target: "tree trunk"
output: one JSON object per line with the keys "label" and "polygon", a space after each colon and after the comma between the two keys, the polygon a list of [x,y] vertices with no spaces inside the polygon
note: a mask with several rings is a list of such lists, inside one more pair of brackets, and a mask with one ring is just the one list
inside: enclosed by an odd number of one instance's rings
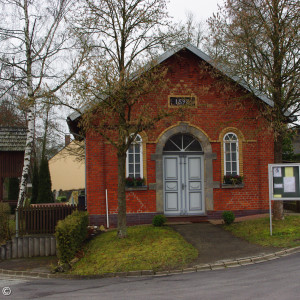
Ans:
{"label": "tree trunk", "polygon": [[34,97],[32,75],[32,67],[31,46],[30,29],[29,23],[28,4],[27,0],[25,0],[23,8],[24,12],[24,16],[25,26],[24,30],[26,50],[26,70],[28,105],[28,116],[27,114],[28,119],[27,124],[28,130],[27,134],[25,151],[23,168],[21,180],[17,207],[23,205],[26,193],[26,189],[29,172],[29,169],[31,160],[31,156],[34,138],[34,124],[35,126],[34,117]]}
{"label": "tree trunk", "polygon": [[33,113],[34,107],[30,107],[28,111],[28,130],[27,134],[25,151],[24,156],[24,161],[21,180],[17,207],[23,205],[26,193],[26,189],[29,171],[30,164],[31,160],[31,155],[34,137],[34,115]]}
{"label": "tree trunk", "polygon": [[[283,139],[282,135],[279,135],[274,143],[274,163],[282,163],[282,147]],[[279,201],[275,200],[273,206],[273,216],[274,220],[282,220],[284,219],[283,208],[283,201]]]}
{"label": "tree trunk", "polygon": [[126,204],[125,183],[125,176],[126,156],[126,152],[124,153],[118,153],[118,237],[120,238],[124,238],[127,236],[126,217]]}

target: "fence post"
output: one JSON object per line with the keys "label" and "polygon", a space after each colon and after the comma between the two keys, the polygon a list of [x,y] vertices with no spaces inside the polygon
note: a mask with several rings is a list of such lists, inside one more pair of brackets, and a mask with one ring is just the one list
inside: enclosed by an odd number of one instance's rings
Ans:
{"label": "fence post", "polygon": [[29,257],[33,257],[34,255],[34,242],[32,237],[29,237],[28,246],[29,250],[28,251],[28,255]]}
{"label": "fence post", "polygon": [[2,245],[0,248],[0,252],[1,252],[0,258],[1,260],[5,260],[6,258],[6,245]]}
{"label": "fence post", "polygon": [[18,258],[18,238],[16,237],[12,239],[12,244],[11,248],[12,252],[11,250],[12,253],[11,256],[14,260],[14,258]]}
{"label": "fence post", "polygon": [[29,237],[23,237],[23,257],[26,258],[29,256]]}
{"label": "fence post", "polygon": [[34,255],[32,256],[40,256],[40,239],[36,237],[34,237],[33,240],[34,251]]}
{"label": "fence post", "polygon": [[46,237],[45,238],[45,256],[49,256],[51,251],[50,237],[48,236]]}
{"label": "fence post", "polygon": [[6,245],[6,259],[11,259],[12,257],[12,243],[10,240]]}
{"label": "fence post", "polygon": [[56,255],[56,238],[54,237],[50,237],[51,254],[52,255]]}
{"label": "fence post", "polygon": [[18,208],[19,210],[18,206],[15,211],[16,225],[16,237],[20,236],[19,235],[19,215]]}
{"label": "fence post", "polygon": [[19,237],[17,241],[17,246],[18,250],[17,255],[18,258],[22,258],[23,256],[23,238],[21,237]]}

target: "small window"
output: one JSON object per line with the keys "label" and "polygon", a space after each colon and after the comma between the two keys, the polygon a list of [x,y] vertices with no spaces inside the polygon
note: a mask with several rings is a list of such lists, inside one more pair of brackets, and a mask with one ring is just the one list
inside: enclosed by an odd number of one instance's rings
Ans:
{"label": "small window", "polygon": [[126,177],[137,178],[143,178],[143,165],[142,144],[142,138],[138,135],[137,135],[134,141],[130,146],[127,152],[126,167]]}
{"label": "small window", "polygon": [[224,143],[224,175],[231,175],[236,176],[234,175],[239,175],[239,165],[238,144],[238,138],[236,134],[234,133],[227,133],[224,137],[223,141]]}

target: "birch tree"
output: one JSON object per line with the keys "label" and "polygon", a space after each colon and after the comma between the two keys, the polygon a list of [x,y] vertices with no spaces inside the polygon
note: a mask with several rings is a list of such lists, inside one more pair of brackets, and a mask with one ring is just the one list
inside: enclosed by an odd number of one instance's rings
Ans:
{"label": "birch tree", "polygon": [[142,103],[145,96],[165,85],[163,78],[166,73],[165,69],[149,65],[145,68],[141,67],[161,45],[165,36],[158,34],[158,29],[168,25],[165,0],[86,0],[86,12],[87,18],[79,19],[78,29],[93,35],[93,46],[94,51],[89,63],[86,67],[86,71],[81,72],[72,91],[77,91],[74,96],[86,103],[89,99],[89,108],[83,115],[81,125],[84,130],[98,133],[115,148],[118,160],[118,236],[122,238],[127,236],[126,219],[125,174],[126,152],[138,133],[154,127],[156,122],[171,115],[165,107],[160,107],[153,99],[153,103]]}
{"label": "birch tree", "polygon": [[[232,75],[243,79],[243,83],[249,83],[249,89],[254,88],[268,96],[275,103],[272,108],[263,107],[262,115],[267,119],[274,133],[274,163],[282,163],[282,149],[283,141],[288,131],[288,123],[292,126],[299,126],[296,120],[300,113],[300,67],[299,56],[300,34],[300,1],[294,0],[227,0],[216,15],[209,20],[212,36],[214,49],[210,54],[215,57],[217,63],[226,66],[226,71]],[[283,219],[283,206],[281,201],[274,201],[274,218]]]}
{"label": "birch tree", "polygon": [[[18,200],[18,207],[23,203],[25,195],[34,137],[34,108],[37,100],[53,96],[58,91],[74,76],[84,59],[87,50],[82,39],[71,38],[71,32],[74,36],[74,32],[70,31],[66,20],[71,8],[76,3],[71,0],[0,0],[1,10],[0,33],[0,94],[1,100],[4,96],[9,94],[23,103],[26,110],[28,132],[27,137],[25,152],[23,169]],[[78,55],[76,59],[71,54]],[[75,50],[81,48],[80,52]],[[65,64],[67,60],[70,64]]]}

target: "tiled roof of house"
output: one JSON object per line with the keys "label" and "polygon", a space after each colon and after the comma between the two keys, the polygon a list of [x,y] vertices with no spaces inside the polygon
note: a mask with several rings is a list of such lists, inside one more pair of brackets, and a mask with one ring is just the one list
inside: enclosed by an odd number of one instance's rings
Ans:
{"label": "tiled roof of house", "polygon": [[17,127],[0,127],[0,151],[24,151],[25,149],[26,144],[27,128]]}

